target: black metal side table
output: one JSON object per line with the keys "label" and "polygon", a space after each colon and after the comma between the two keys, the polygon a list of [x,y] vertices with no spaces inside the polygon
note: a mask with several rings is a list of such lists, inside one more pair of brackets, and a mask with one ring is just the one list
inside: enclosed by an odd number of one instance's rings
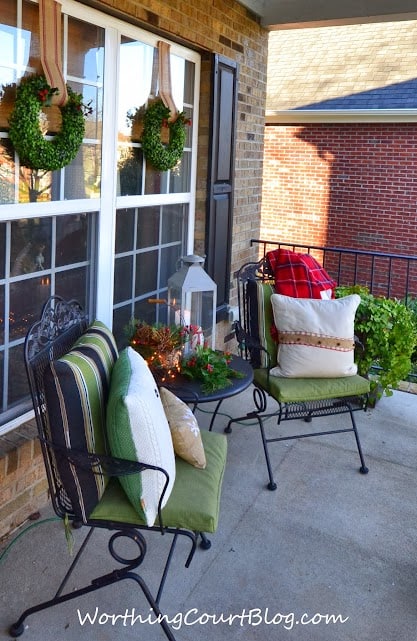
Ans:
{"label": "black metal side table", "polygon": [[193,413],[199,404],[211,402],[217,402],[216,406],[209,425],[209,431],[211,431],[215,420],[221,405],[224,400],[240,393],[249,387],[253,380],[253,369],[249,362],[238,356],[233,355],[231,360],[230,367],[240,373],[242,377],[230,379],[230,385],[210,393],[204,393],[202,389],[202,383],[198,381],[188,379],[184,376],[180,375],[171,381],[164,384],[170,391],[187,404],[192,405]]}

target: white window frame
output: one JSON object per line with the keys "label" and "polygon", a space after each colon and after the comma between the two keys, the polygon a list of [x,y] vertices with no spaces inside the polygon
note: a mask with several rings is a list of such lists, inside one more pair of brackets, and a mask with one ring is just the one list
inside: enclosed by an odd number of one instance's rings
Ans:
{"label": "white window frame", "polygon": [[[98,228],[96,258],[96,271],[97,275],[95,291],[96,306],[95,313],[96,317],[111,327],[113,314],[113,282],[115,254],[116,211],[121,208],[176,204],[187,204],[189,209],[188,228],[186,253],[193,253],[194,239],[199,102],[201,57],[198,53],[133,25],[71,0],[62,0],[62,13],[105,29],[105,45],[102,146],[106,151],[102,155],[100,198],[67,200],[41,203],[7,204],[0,205],[0,222],[20,219],[98,211]],[[117,144],[117,130],[113,123],[118,123],[117,112],[117,92],[108,89],[117,86],[119,51],[121,36],[127,36],[155,47],[160,39],[170,43],[172,54],[182,57],[193,63],[195,71],[193,106],[193,124],[191,150],[191,172],[190,191],[185,193],[161,194],[137,196],[116,196],[117,174],[116,170]],[[0,436],[26,422],[32,415],[31,411],[0,426]]]}

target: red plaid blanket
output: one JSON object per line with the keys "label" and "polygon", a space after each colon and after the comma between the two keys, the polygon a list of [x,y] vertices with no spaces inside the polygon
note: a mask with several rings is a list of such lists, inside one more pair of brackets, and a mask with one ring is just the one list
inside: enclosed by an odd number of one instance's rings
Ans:
{"label": "red plaid blanket", "polygon": [[321,292],[325,290],[331,290],[331,297],[334,297],[334,289],[337,284],[315,258],[309,254],[301,254],[285,249],[280,248],[269,252],[266,255],[275,277],[275,289],[276,293],[299,298],[322,298]]}

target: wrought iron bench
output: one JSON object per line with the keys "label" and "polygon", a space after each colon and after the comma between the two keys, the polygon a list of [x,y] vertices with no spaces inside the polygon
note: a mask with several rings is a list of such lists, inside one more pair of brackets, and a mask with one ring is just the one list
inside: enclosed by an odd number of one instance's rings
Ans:
{"label": "wrought iron bench", "polygon": [[[44,602],[28,608],[10,628],[11,635],[17,637],[23,633],[25,618],[35,613],[125,579],[133,579],[140,588],[157,618],[161,613],[159,604],[178,537],[186,537],[192,544],[184,566],[189,567],[200,537],[202,547],[208,549],[211,544],[204,533],[217,530],[221,487],[226,458],[226,436],[205,431],[201,432],[206,461],[206,469],[199,469],[179,458],[175,459],[175,479],[168,501],[166,497],[169,481],[169,473],[161,466],[111,456],[108,452],[105,424],[110,404],[115,372],[122,356],[118,354],[111,332],[100,322],[90,324],[78,303],[53,297],[46,303],[40,319],[28,332],[25,344],[25,362],[53,506],[57,516],[87,528],[87,534],[55,595]],[[108,550],[113,560],[122,566],[95,578],[87,585],[65,594],[64,589],[74,569],[82,560],[95,528],[103,528],[112,533],[108,541]],[[173,535],[155,597],[137,569],[145,559],[147,548],[144,532]],[[156,474],[162,483],[154,523],[128,499],[122,485],[126,479],[140,478],[142,485],[149,484]],[[137,558],[124,558],[115,550],[119,537],[126,537],[137,544]],[[167,639],[176,641],[165,618],[160,616],[158,620]],[[159,396],[155,385],[149,396]],[[112,404],[112,412],[119,406]]]}
{"label": "wrought iron bench", "polygon": [[[274,321],[271,299],[274,290],[274,276],[268,261],[265,257],[259,261],[246,263],[237,272],[239,315],[239,320],[235,324],[235,333],[242,356],[250,360],[254,369],[254,386],[253,397],[255,409],[244,416],[230,420],[224,432],[231,433],[231,424],[249,419],[256,421],[259,426],[269,479],[267,486],[269,490],[275,490],[277,486],[273,474],[268,445],[273,442],[347,432],[353,433],[360,460],[360,472],[365,475],[368,471],[365,463],[354,415],[355,410],[366,409],[369,389],[369,381],[358,375],[329,378],[291,378],[271,376],[271,369],[277,365],[277,344],[270,331]],[[346,427],[328,429],[320,431],[307,431],[302,433],[267,437],[264,424],[267,419],[277,416],[277,426],[289,420],[302,419],[309,424],[313,418],[337,415],[346,413],[350,419],[350,424]],[[277,402],[277,410],[267,413],[268,397]]]}

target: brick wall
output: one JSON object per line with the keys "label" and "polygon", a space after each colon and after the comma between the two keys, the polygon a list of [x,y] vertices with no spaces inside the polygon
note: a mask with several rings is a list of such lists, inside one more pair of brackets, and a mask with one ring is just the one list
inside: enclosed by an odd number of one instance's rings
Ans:
{"label": "brick wall", "polygon": [[377,251],[415,255],[417,248],[417,123],[393,124],[380,123],[375,124],[343,124],[270,125],[265,128],[264,173],[261,238],[356,248]]}
{"label": "brick wall", "polygon": [[39,440],[33,439],[37,429],[31,423],[0,439],[0,539],[12,531],[47,503],[48,497],[48,490]]}
{"label": "brick wall", "polygon": [[[209,138],[211,70],[211,53],[218,53],[237,61],[239,65],[238,94],[237,137],[232,259],[231,274],[255,253],[249,246],[249,239],[260,235],[260,218],[266,77],[268,33],[258,23],[254,15],[233,0],[213,0],[209,3],[202,0],[186,3],[175,0],[96,0],[94,6],[111,12],[122,18],[127,15],[145,29],[154,30],[202,53],[199,140],[196,204],[196,226],[195,231],[196,251],[204,252],[208,150]],[[30,440],[2,454],[2,443],[0,438],[0,538],[21,523],[47,501],[46,484],[38,446],[35,441]],[[231,325],[223,322],[218,333],[218,345],[229,347],[227,340]],[[236,292],[232,289],[231,304],[236,304]]]}

